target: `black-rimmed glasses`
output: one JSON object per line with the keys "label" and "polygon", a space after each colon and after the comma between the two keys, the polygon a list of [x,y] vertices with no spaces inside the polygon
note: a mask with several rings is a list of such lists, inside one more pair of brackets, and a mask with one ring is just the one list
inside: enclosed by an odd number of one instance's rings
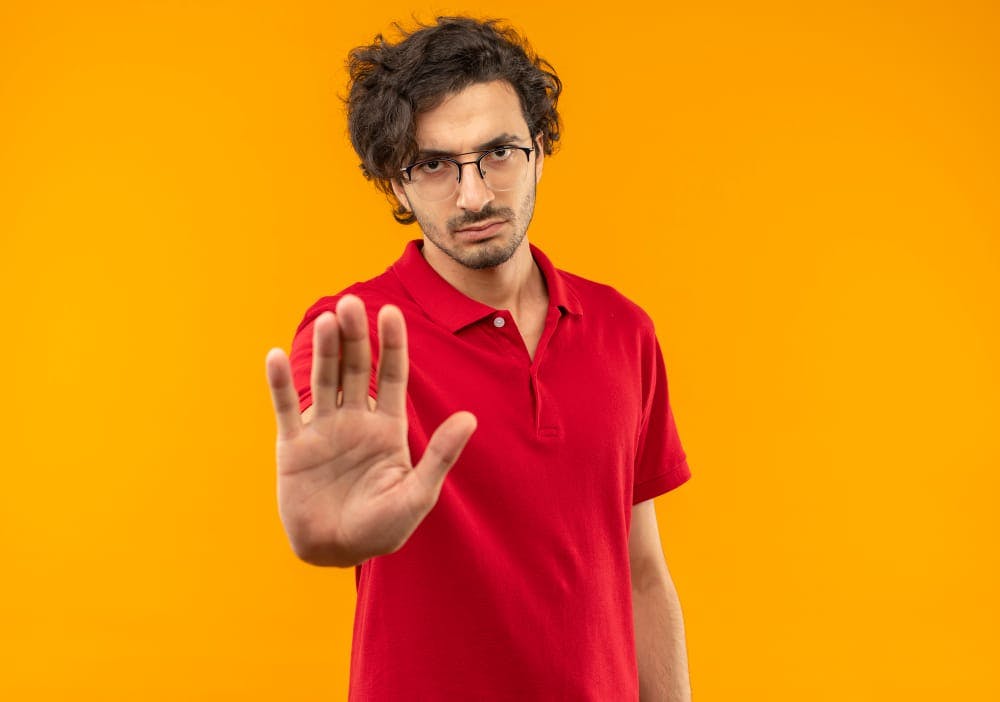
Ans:
{"label": "black-rimmed glasses", "polygon": [[[403,182],[412,187],[419,197],[428,201],[438,201],[447,199],[457,193],[461,179],[464,166],[475,164],[478,172],[488,188],[493,191],[504,191],[514,189],[524,176],[534,148],[511,145],[502,145],[486,150],[457,154],[452,157],[436,157],[420,161],[400,169]],[[458,157],[477,154],[478,158],[468,161],[457,161]],[[525,157],[523,161],[516,156],[517,152],[523,153]]]}

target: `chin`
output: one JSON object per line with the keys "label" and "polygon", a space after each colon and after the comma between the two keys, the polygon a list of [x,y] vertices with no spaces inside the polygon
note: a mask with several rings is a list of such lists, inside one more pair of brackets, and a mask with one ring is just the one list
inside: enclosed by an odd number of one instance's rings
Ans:
{"label": "chin", "polygon": [[523,241],[524,236],[522,235],[516,239],[504,241],[494,241],[490,240],[466,245],[460,250],[454,250],[442,249],[457,262],[470,269],[479,270],[498,267],[511,259]]}

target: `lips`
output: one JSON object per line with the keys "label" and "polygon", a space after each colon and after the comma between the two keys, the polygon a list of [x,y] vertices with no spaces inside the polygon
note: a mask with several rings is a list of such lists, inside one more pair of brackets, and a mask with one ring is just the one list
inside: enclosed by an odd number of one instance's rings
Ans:
{"label": "lips", "polygon": [[503,220],[498,220],[496,221],[488,222],[462,228],[456,231],[463,232],[478,232],[483,231],[493,226],[503,223]]}
{"label": "lips", "polygon": [[485,239],[492,236],[497,233],[503,224],[505,224],[505,220],[498,220],[490,222],[479,223],[456,230],[455,234],[464,238],[475,240]]}

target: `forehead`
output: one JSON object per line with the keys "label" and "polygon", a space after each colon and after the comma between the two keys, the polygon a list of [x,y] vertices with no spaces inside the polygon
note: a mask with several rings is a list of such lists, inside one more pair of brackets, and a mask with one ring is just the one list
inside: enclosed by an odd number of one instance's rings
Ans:
{"label": "forehead", "polygon": [[475,83],[462,90],[446,97],[437,107],[417,115],[415,135],[418,147],[421,151],[434,151],[460,153],[474,150],[503,134],[513,134],[524,140],[530,139],[529,130],[522,113],[520,101],[513,87],[504,80],[485,83]]}

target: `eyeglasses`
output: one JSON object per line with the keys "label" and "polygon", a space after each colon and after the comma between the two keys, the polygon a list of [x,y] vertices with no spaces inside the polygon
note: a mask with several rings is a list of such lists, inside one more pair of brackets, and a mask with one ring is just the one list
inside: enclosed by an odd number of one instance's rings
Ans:
{"label": "eyeglasses", "polygon": [[[534,147],[525,147],[510,145],[504,145],[485,150],[456,154],[455,158],[437,157],[420,161],[400,169],[405,183],[411,186],[419,197],[428,201],[438,201],[448,199],[458,192],[464,166],[475,164],[478,172],[488,188],[493,191],[506,191],[515,188],[526,172]],[[458,156],[465,156],[479,154],[478,158],[464,162],[456,160]],[[526,158],[522,161],[515,155],[521,151]]]}

